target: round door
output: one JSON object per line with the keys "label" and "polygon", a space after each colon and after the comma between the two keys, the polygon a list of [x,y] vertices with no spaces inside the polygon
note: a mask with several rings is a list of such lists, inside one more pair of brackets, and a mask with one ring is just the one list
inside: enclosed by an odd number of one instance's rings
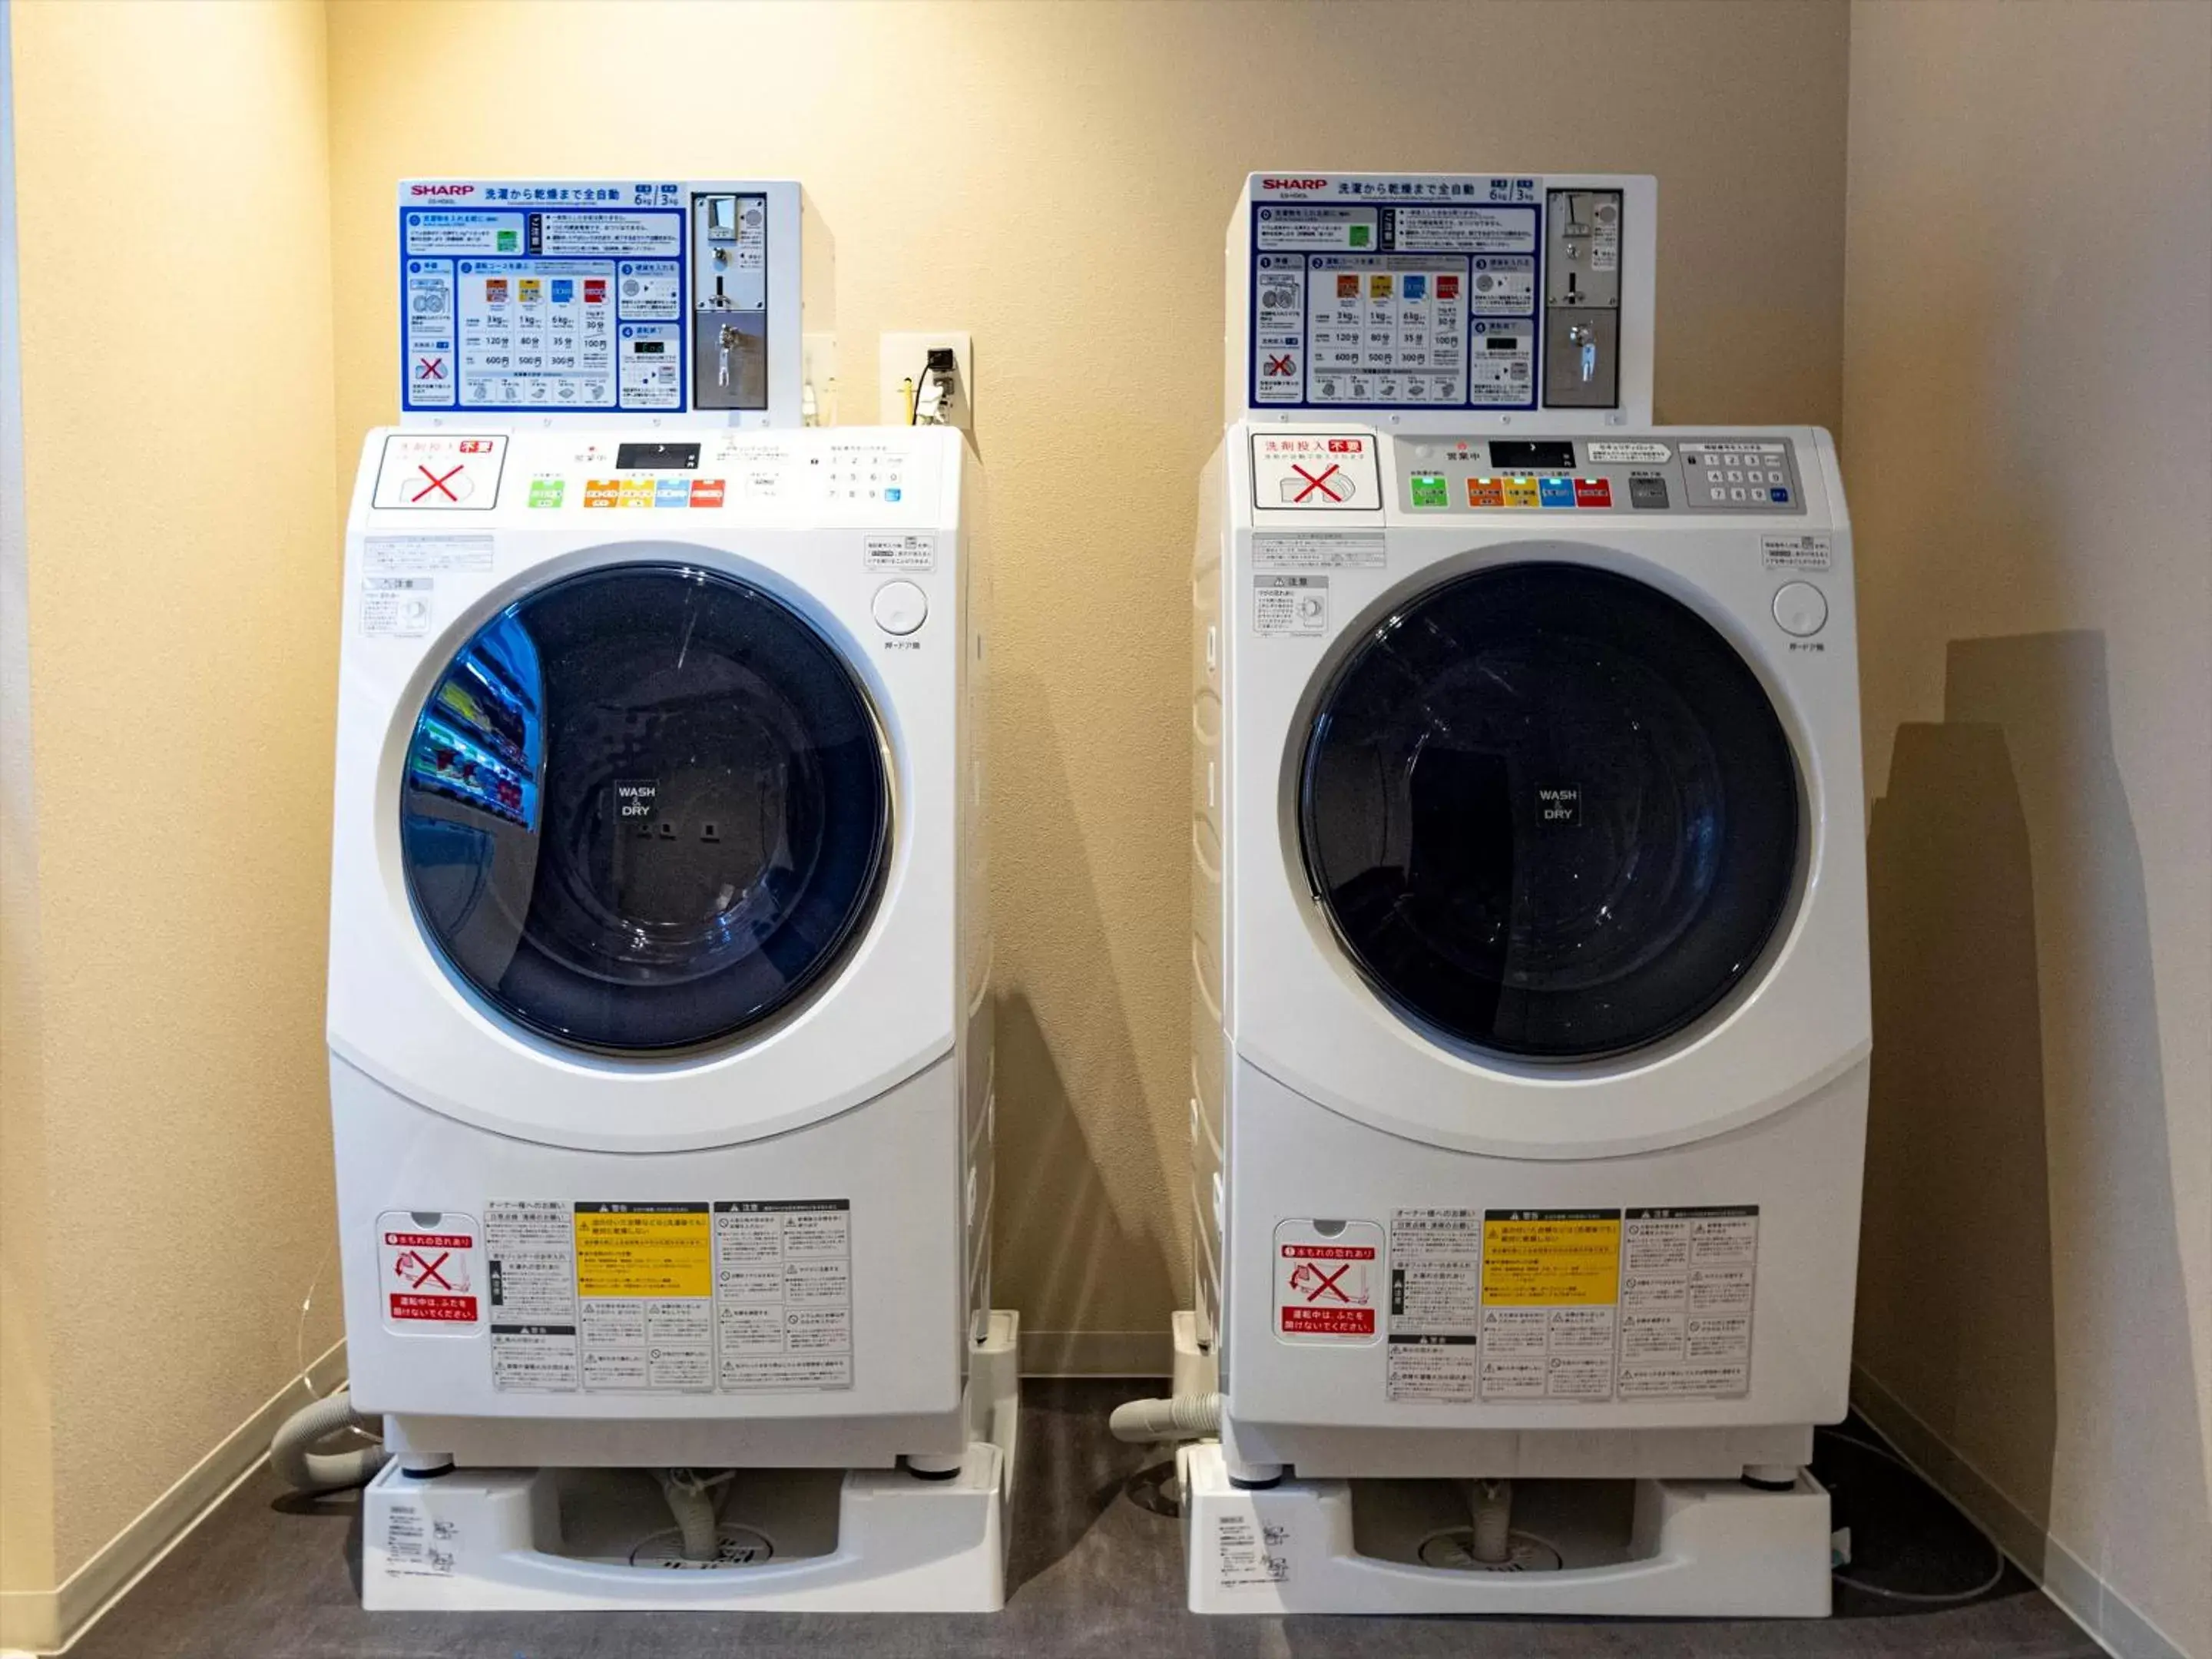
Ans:
{"label": "round door", "polygon": [[1304,860],[1315,895],[1341,946],[1372,988],[1403,1016],[1474,1048],[1524,1059],[1567,1060],[1621,1054],[1661,1041],[1715,1007],[1752,968],[1786,912],[1795,880],[1801,813],[1798,781],[1787,736],[1759,680],[1718,631],[1680,603],[1631,578],[1576,564],[1531,562],[1496,567],[1443,583],[1394,609],[1358,640],[1322,696],[1304,753],[1297,789]]}
{"label": "round door", "polygon": [[790,606],[746,582],[686,565],[631,564],[598,568],[555,582],[511,604],[476,633],[449,663],[416,720],[401,791],[401,845],[408,890],[421,928],[447,966],[494,1009],[520,1025],[569,1045],[620,1053],[690,1048],[732,1039],[785,1008],[830,971],[861,932],[878,893],[890,839],[890,793],[878,728],[864,692],[838,651]]}

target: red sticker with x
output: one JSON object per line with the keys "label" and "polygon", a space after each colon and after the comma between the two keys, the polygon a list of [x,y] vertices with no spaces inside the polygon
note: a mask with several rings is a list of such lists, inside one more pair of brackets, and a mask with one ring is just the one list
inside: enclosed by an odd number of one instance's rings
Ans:
{"label": "red sticker with x", "polygon": [[1278,1337],[1289,1341],[1366,1341],[1376,1337],[1382,1236],[1378,1224],[1368,1222],[1295,1220],[1279,1223],[1275,1234],[1275,1328]]}
{"label": "red sticker with x", "polygon": [[386,1322],[397,1327],[474,1325],[480,1316],[480,1302],[475,1291],[473,1264],[479,1238],[473,1218],[447,1212],[387,1212],[378,1222],[382,1290]]}

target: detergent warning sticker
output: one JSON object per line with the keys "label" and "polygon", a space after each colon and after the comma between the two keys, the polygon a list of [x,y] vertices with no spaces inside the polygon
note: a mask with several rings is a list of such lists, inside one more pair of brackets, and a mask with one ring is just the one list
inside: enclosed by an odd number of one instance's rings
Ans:
{"label": "detergent warning sticker", "polygon": [[854,1303],[848,1199],[647,1202],[501,1200],[485,1206],[493,1385],[503,1392],[691,1393],[842,1389],[854,1383]]}
{"label": "detergent warning sticker", "polygon": [[410,1333],[438,1331],[470,1334],[482,1316],[475,1270],[479,1234],[474,1218],[455,1212],[386,1211],[377,1219],[381,1291],[386,1324],[394,1330]]}
{"label": "detergent warning sticker", "polygon": [[1281,1221],[1275,1229],[1274,1331],[1279,1340],[1295,1343],[1366,1344],[1379,1337],[1378,1312],[1384,1237],[1382,1226],[1371,1221],[1301,1220]]}
{"label": "detergent warning sticker", "polygon": [[1486,1402],[1607,1401],[1614,1394],[1616,1324],[1620,1291],[1622,1215],[1620,1210],[1488,1210],[1483,1218],[1480,1397]]}

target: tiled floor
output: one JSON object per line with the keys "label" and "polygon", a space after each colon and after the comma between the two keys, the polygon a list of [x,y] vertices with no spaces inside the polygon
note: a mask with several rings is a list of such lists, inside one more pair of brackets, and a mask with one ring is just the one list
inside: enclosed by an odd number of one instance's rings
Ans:
{"label": "tiled floor", "polygon": [[[1910,1659],[2095,1659],[2099,1650],[2051,1604],[2016,1573],[1969,1606],[1914,1612],[1843,1591],[1837,1617],[1820,1624],[1517,1622],[1441,1619],[1200,1619],[1183,1611],[1179,1525],[1132,1502],[1123,1486],[1151,1454],[1113,1442],[1103,1428],[1108,1408],[1152,1384],[1089,1380],[1025,1385],[1022,1480],[1012,1531],[1013,1595],[997,1616],[918,1617],[675,1613],[365,1615],[354,1589],[360,1550],[351,1498],[313,1503],[282,1495],[264,1473],[244,1486],[73,1649],[71,1659],[661,1659],[725,1655],[908,1656],[1093,1655],[1118,1659],[1182,1659],[1182,1656],[1359,1656],[1382,1659],[1515,1655],[1534,1659],[1749,1659],[1749,1656]],[[1872,1576],[1901,1564],[1936,1582],[1972,1583],[1979,1546],[1939,1500],[1861,1466],[1853,1522]]]}

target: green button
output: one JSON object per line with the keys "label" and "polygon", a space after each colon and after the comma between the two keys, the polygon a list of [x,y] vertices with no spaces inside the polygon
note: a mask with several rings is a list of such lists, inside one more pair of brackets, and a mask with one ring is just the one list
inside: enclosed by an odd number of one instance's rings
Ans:
{"label": "green button", "polygon": [[1443,507],[1449,505],[1446,480],[1443,476],[1416,474],[1410,477],[1412,503],[1414,507]]}
{"label": "green button", "polygon": [[517,232],[502,229],[496,232],[497,251],[503,252],[515,252],[519,246]]}
{"label": "green button", "polygon": [[1364,247],[1370,244],[1370,227],[1355,224],[1348,228],[1350,246],[1355,247]]}
{"label": "green button", "polygon": [[565,489],[565,478],[532,479],[529,489],[528,506],[532,508],[557,508],[562,505]]}

